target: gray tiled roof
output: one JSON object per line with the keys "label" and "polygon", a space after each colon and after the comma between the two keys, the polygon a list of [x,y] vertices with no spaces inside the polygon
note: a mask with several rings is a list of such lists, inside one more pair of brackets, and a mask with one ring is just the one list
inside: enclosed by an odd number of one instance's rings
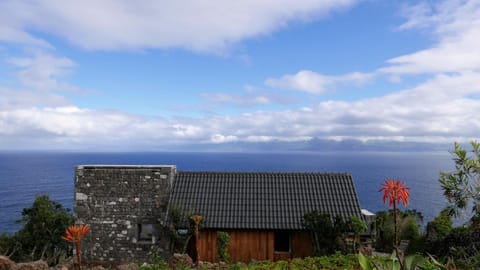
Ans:
{"label": "gray tiled roof", "polygon": [[272,173],[250,172],[178,172],[175,177],[174,189],[170,205],[184,211],[202,214],[205,219],[205,228],[234,229],[302,229],[302,216],[309,211],[317,210],[328,213],[333,216],[338,214],[344,217],[354,216],[361,217],[360,208],[351,175],[344,173]]}

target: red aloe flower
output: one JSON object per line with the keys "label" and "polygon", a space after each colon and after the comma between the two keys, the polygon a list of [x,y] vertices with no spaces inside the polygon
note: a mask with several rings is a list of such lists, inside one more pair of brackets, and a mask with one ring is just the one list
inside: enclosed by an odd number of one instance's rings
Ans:
{"label": "red aloe flower", "polygon": [[385,204],[388,197],[389,201],[389,206],[391,207],[401,203],[402,202],[404,206],[407,206],[409,202],[409,188],[406,187],[405,183],[399,180],[395,180],[389,179],[382,184],[382,188],[378,191],[384,191],[383,200],[384,204]]}
{"label": "red aloe flower", "polygon": [[80,243],[83,237],[88,233],[90,229],[88,225],[86,225],[80,224],[82,225],[77,225],[69,226],[66,230],[66,236],[62,236],[61,238],[66,241],[71,242],[75,244],[76,251],[78,264],[79,269],[81,270],[81,250]]}
{"label": "red aloe flower", "polygon": [[394,215],[394,245],[395,247],[398,241],[397,232],[397,207],[396,209],[397,204],[403,203],[404,206],[407,206],[409,202],[409,188],[406,187],[405,183],[399,180],[393,179],[388,179],[383,183],[379,192],[384,191],[383,197],[383,201],[385,205],[387,198],[389,201],[389,206],[392,207],[393,205]]}

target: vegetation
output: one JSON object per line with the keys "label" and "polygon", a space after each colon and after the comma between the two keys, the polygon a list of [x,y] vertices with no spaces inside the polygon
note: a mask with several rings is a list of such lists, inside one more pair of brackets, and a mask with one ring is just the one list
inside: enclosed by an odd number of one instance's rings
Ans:
{"label": "vegetation", "polygon": [[[349,254],[345,255],[337,252],[329,256],[298,258],[293,259],[290,261],[279,261],[275,262],[267,261],[253,262],[249,264],[239,263],[230,263],[220,267],[218,266],[205,264],[197,268],[191,268],[183,266],[177,267],[176,270],[183,269],[185,270],[190,269],[217,269],[240,270],[320,270],[336,270],[355,269],[359,269],[360,265],[357,258],[357,255],[353,254]],[[172,269],[162,258],[157,257],[153,264],[141,266],[138,270],[168,270]]]}
{"label": "vegetation", "polygon": [[228,248],[230,240],[230,235],[226,232],[219,231],[218,233],[217,231],[217,252],[220,259],[227,262],[230,260],[230,257],[228,253]]}
{"label": "vegetation", "polygon": [[[366,225],[364,221],[357,217],[351,217],[345,221],[342,217],[336,216],[333,220],[329,214],[317,211],[313,211],[304,215],[303,222],[304,226],[311,234],[315,255],[319,256],[335,254],[337,252],[356,252],[356,243],[359,242],[359,236],[361,232],[365,231]],[[345,240],[349,233],[353,233],[352,249],[348,251],[348,246]]]}
{"label": "vegetation", "polygon": [[395,251],[390,256],[386,257],[376,257],[376,258],[364,256],[361,252],[360,254],[359,252],[358,259],[360,265],[363,270],[375,270],[379,269],[392,270],[413,270],[417,269],[422,270],[428,270],[444,269],[442,265],[436,261],[432,260],[432,258],[426,258],[422,256],[417,254],[408,256],[401,262]]}
{"label": "vegetation", "polygon": [[347,224],[340,216],[336,216],[333,220],[329,214],[317,211],[313,211],[304,215],[303,221],[305,228],[311,233],[315,256],[316,255],[327,255],[332,254],[339,250],[345,250],[345,244],[343,240],[349,228]]}
{"label": "vegetation", "polygon": [[150,258],[151,264],[147,264],[143,265],[142,263],[139,263],[139,267],[138,270],[166,270],[171,269],[166,261],[160,256],[159,255],[159,251],[157,247],[156,246],[152,246],[150,252]]}
{"label": "vegetation", "polygon": [[22,219],[17,222],[23,223],[23,228],[13,235],[9,236],[4,234],[0,235],[0,252],[9,255],[12,260],[19,261],[31,261],[41,259],[47,260],[50,263],[56,263],[58,259],[61,255],[66,255],[70,250],[68,244],[60,239],[65,229],[74,222],[73,217],[69,214],[69,210],[65,208],[60,204],[49,199],[49,196],[37,196],[32,207],[23,209],[22,214]]}
{"label": "vegetation", "polygon": [[357,217],[356,217],[353,216],[349,218],[348,226],[350,231],[354,233],[353,250],[354,253],[356,253],[356,243],[359,242],[359,237],[361,232],[364,232],[367,228],[367,227],[364,221]]}
{"label": "vegetation", "polygon": [[384,205],[388,199],[390,207],[393,207],[394,221],[394,233],[393,246],[396,246],[398,243],[398,236],[397,232],[398,228],[397,223],[397,204],[403,203],[404,207],[408,205],[409,193],[409,187],[408,189],[403,181],[397,180],[387,179],[382,185],[381,189],[379,191],[384,191],[383,198]]}
{"label": "vegetation", "polygon": [[[394,247],[393,245],[394,239],[394,214],[392,210],[388,211],[382,211],[377,213],[376,218],[376,249],[380,251],[389,252],[393,251]],[[422,238],[420,231],[421,216],[415,211],[397,211],[398,232],[400,240],[409,240],[413,244],[419,242]]]}
{"label": "vegetation", "polygon": [[450,234],[453,229],[453,223],[448,213],[448,210],[442,210],[440,214],[427,224],[426,231],[426,241],[432,243],[442,240]]}
{"label": "vegetation", "polygon": [[450,173],[442,172],[439,181],[443,190],[444,195],[447,199],[449,203],[447,210],[450,215],[457,217],[461,216],[462,212],[468,207],[469,203],[473,205],[471,210],[472,214],[472,225],[476,227],[480,225],[480,143],[472,140],[471,144],[472,150],[470,151],[465,150],[459,143],[455,142],[454,147],[454,151],[452,152],[455,165],[455,171]]}
{"label": "vegetation", "polygon": [[189,213],[185,213],[174,207],[169,208],[169,215],[168,219],[169,223],[168,228],[168,233],[170,240],[170,251],[178,253],[184,253],[189,240],[194,234],[195,230],[194,225],[189,218]]}

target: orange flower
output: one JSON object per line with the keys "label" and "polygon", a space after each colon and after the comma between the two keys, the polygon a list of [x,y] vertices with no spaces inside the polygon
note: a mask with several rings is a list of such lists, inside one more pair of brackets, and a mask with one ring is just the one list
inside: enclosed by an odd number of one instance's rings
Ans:
{"label": "orange flower", "polygon": [[383,201],[385,205],[387,198],[389,199],[389,206],[391,207],[401,203],[402,202],[404,206],[408,205],[409,201],[409,188],[406,187],[405,183],[399,180],[396,180],[388,179],[382,184],[382,188],[378,191],[382,191],[384,192],[383,197]]}
{"label": "orange flower", "polygon": [[74,243],[77,255],[78,269],[81,270],[81,245],[80,247],[81,240],[89,231],[90,229],[88,225],[79,224],[81,225],[77,225],[69,226],[66,230],[66,236],[62,236],[61,238],[66,241]]}
{"label": "orange flower", "polygon": [[90,229],[88,225],[86,225],[80,224],[82,225],[77,225],[69,226],[66,230],[66,236],[62,236],[62,239],[66,241],[74,243],[79,242],[80,242],[83,237],[88,233]]}

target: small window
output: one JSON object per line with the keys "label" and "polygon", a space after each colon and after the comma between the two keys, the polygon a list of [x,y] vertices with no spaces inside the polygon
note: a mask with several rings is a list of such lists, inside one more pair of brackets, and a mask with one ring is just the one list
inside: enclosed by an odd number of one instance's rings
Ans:
{"label": "small window", "polygon": [[155,237],[155,228],[154,224],[138,224],[138,240],[141,241],[155,243],[156,238]]}
{"label": "small window", "polygon": [[274,241],[274,248],[275,252],[290,252],[290,232],[286,231],[277,231],[275,232]]}

